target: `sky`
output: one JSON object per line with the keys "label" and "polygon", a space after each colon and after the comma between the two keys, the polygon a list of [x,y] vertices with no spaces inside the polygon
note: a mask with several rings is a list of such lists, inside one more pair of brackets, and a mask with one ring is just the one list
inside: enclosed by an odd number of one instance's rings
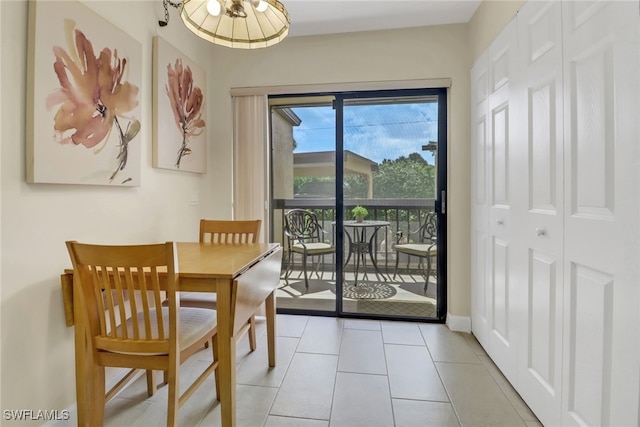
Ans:
{"label": "sky", "polygon": [[[435,164],[432,152],[422,151],[422,146],[437,140],[437,103],[413,103],[370,105],[360,105],[344,106],[344,148],[379,163],[384,159],[392,160],[416,152],[422,155],[430,164]],[[335,151],[335,112],[329,105],[319,107],[296,107],[291,109],[301,118],[301,124],[293,129],[297,147],[296,152]]]}

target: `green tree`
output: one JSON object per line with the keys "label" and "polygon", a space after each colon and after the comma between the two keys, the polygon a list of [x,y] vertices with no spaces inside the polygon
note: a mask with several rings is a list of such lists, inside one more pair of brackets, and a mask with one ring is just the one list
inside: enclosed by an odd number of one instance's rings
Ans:
{"label": "green tree", "polygon": [[418,153],[412,153],[408,157],[402,156],[394,160],[385,159],[379,166],[379,171],[374,177],[373,193],[374,198],[435,198],[435,170],[434,166],[428,164],[426,160]]}
{"label": "green tree", "polygon": [[317,178],[307,177],[294,177],[294,194],[295,194],[299,193],[300,189],[300,188],[304,183],[318,180]]}
{"label": "green tree", "polygon": [[[366,198],[368,187],[365,178],[359,175],[350,175],[344,177],[344,198]],[[314,182],[328,182],[335,183],[335,178],[331,177],[294,177],[294,194],[299,194],[305,183]]]}

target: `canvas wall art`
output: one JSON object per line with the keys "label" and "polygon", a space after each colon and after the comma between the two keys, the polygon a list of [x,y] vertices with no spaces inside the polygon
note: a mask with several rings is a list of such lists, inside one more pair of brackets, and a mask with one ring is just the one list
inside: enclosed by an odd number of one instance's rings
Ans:
{"label": "canvas wall art", "polygon": [[177,49],[159,36],[155,36],[153,40],[153,121],[153,167],[200,173],[206,172],[206,130],[205,115],[206,74],[203,68],[185,56]]}
{"label": "canvas wall art", "polygon": [[28,99],[27,124],[27,181],[33,183],[88,184],[96,185],[140,186],[141,150],[140,92],[142,47],[139,42],[78,1],[29,1]]}

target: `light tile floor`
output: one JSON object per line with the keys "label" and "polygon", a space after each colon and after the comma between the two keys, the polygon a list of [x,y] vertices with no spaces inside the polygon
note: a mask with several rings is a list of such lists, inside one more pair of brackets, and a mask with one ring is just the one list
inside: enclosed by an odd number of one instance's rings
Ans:
{"label": "light tile floor", "polygon": [[[269,369],[267,361],[265,327],[264,322],[258,323],[259,347],[253,354],[248,350],[248,340],[244,337],[238,342],[237,387],[238,427],[347,427],[524,426],[533,427],[542,425],[496,367],[472,335],[450,331],[445,325],[401,322],[284,315],[278,315],[277,367]],[[153,397],[146,397],[146,381],[141,377],[107,404],[105,426],[115,427],[128,426],[135,427],[164,426],[166,422],[166,387],[162,387]],[[214,384],[211,377],[179,411],[179,426],[220,426],[220,407],[213,394]],[[181,375],[191,380],[210,359],[210,351],[202,351],[181,367]],[[77,425],[73,415],[71,420],[54,425],[58,427]]]}

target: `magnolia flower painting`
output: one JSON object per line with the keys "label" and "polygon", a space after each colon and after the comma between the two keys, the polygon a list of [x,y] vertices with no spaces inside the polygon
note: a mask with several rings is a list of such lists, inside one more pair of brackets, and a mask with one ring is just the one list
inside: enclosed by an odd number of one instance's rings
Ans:
{"label": "magnolia flower painting", "polygon": [[176,167],[180,169],[180,164],[182,157],[190,154],[191,150],[188,143],[192,139],[202,134],[205,123],[202,119],[203,99],[203,94],[199,87],[194,86],[192,69],[189,66],[183,67],[181,57],[175,60],[175,68],[168,64],[167,67],[167,78],[168,82],[165,88],[165,92],[168,98],[174,117],[176,126],[182,134],[182,142],[177,154]]}
{"label": "magnolia flower painting", "polygon": [[68,46],[70,50],[76,49],[70,54],[59,46],[52,47],[55,55],[54,70],[61,87],[47,97],[47,109],[60,105],[54,117],[54,129],[57,142],[64,144],[71,143],[91,148],[98,146],[95,150],[96,154],[101,151],[115,125],[119,141],[118,165],[109,178],[111,182],[120,171],[124,170],[127,164],[129,143],[133,140],[140,130],[140,122],[133,118],[129,119],[125,130],[119,120],[127,120],[125,115],[133,110],[137,105],[138,88],[123,79],[128,59],[118,57],[118,52],[105,47],[96,57],[92,44],[80,30],[73,28],[76,23],[67,19],[65,28],[68,32],[67,38],[75,41],[75,45]]}
{"label": "magnolia flower painting", "polygon": [[204,99],[206,74],[203,69],[183,55],[176,49],[157,35],[154,40],[154,167],[201,173],[206,172],[206,147],[205,106]]}
{"label": "magnolia flower painting", "polygon": [[29,6],[36,9],[30,15],[31,37],[30,42],[35,55],[31,60],[33,111],[32,118],[33,136],[29,144],[30,167],[28,173],[31,182],[70,183],[139,186],[141,152],[139,110],[140,65],[141,45],[81,4],[74,2],[56,3],[50,6],[50,2],[31,2]]}

